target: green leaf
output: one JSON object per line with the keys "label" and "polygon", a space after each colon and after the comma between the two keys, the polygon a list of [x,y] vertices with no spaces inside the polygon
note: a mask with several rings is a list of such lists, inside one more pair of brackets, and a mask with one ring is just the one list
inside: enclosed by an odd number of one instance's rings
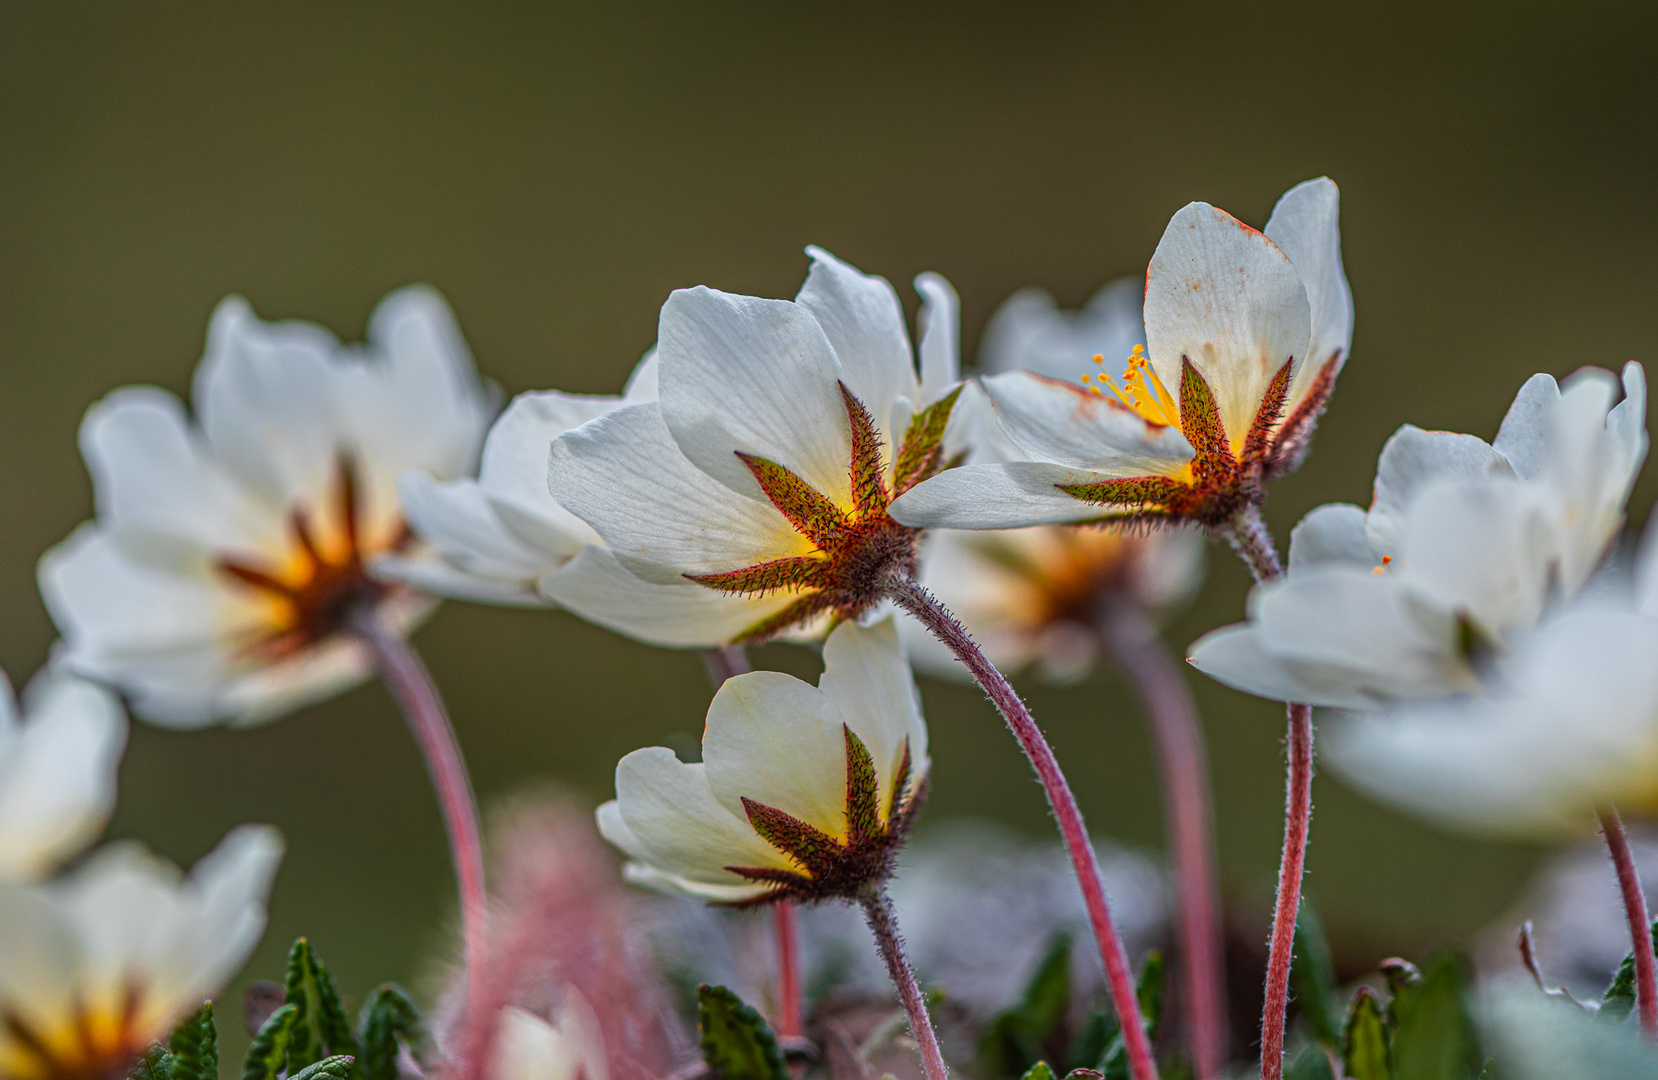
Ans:
{"label": "green leaf", "polygon": [[1039,1061],[1023,1074],[1022,1080],[1056,1080],[1055,1074],[1049,1065],[1044,1061]]}
{"label": "green leaf", "polygon": [[287,1070],[291,1075],[331,1054],[356,1056],[359,1051],[330,973],[305,938],[298,938],[290,953],[287,975],[285,1001],[297,1007],[298,1011],[287,1051]]}
{"label": "green leaf", "polygon": [[129,1080],[171,1080],[172,1074],[171,1054],[159,1043],[154,1043],[146,1053],[135,1062],[128,1074]]}
{"label": "green leaf", "polygon": [[1071,1050],[1068,1060],[1072,1067],[1072,1072],[1083,1071],[1096,1071],[1103,1062],[1112,1043],[1119,1033],[1119,1023],[1114,1013],[1096,1009],[1091,1011]]}
{"label": "green leaf", "polygon": [[397,1058],[400,1042],[415,1051],[424,1042],[425,1034],[420,1011],[400,988],[386,983],[370,994],[361,1011],[359,1025],[361,1052],[357,1060],[356,1074],[366,1080],[398,1080]]}
{"label": "green leaf", "polygon": [[1390,1080],[1388,1037],[1383,1010],[1374,992],[1369,987],[1361,987],[1352,1000],[1345,1022],[1341,1048],[1345,1071],[1350,1080]]}
{"label": "green leaf", "polygon": [[1284,1070],[1284,1080],[1335,1080],[1327,1053],[1324,1047],[1316,1043],[1302,1046],[1298,1052],[1294,1054]]}
{"label": "green leaf", "polygon": [[1079,1067],[1073,1069],[1066,1074],[1065,1080],[1103,1080],[1103,1074],[1096,1070],[1088,1068]]}
{"label": "green leaf", "polygon": [[705,1063],[725,1080],[790,1080],[774,1035],[763,1018],[728,988],[704,984],[698,987],[701,1045]]}
{"label": "green leaf", "polygon": [[[1154,1035],[1163,1005],[1166,967],[1160,950],[1152,949],[1147,953],[1138,982],[1136,995],[1148,1037]],[[1125,1042],[1120,1032],[1112,1041],[1100,1069],[1106,1080],[1127,1080],[1130,1075]]]}
{"label": "green leaf", "polygon": [[[1072,991],[1070,963],[1071,939],[1065,933],[1056,936],[1044,958],[1030,979],[1019,1004],[993,1017],[981,1036],[976,1050],[973,1073],[981,1077],[1021,1076],[1044,1057],[1046,1046],[1059,1031],[1069,1010]],[[1093,1065],[1098,1062],[1085,1060],[1080,1064]]]}
{"label": "green leaf", "polygon": [[168,1045],[171,1061],[171,1080],[218,1080],[218,1059],[217,1036],[212,1006],[210,1000],[197,1012],[180,1023],[171,1034]]}
{"label": "green leaf", "polygon": [[1390,1046],[1394,1080],[1466,1080],[1477,1073],[1483,1061],[1465,1002],[1465,988],[1470,980],[1465,960],[1450,953],[1436,958],[1415,984],[1404,985],[1392,1004],[1397,1026]]}
{"label": "green leaf", "polygon": [[1332,1050],[1340,1050],[1341,1039],[1336,1020],[1337,985],[1331,953],[1319,919],[1309,903],[1303,900],[1297,919],[1291,975],[1291,981],[1296,1003],[1312,1038]]}
{"label": "green leaf", "polygon": [[349,1055],[333,1055],[325,1058],[308,1066],[290,1077],[289,1080],[346,1080],[352,1074],[355,1059]]}
{"label": "green leaf", "polygon": [[271,1014],[255,1035],[245,1057],[240,1080],[274,1080],[284,1072],[288,1049],[299,1014],[298,1005],[284,1004]]}
{"label": "green leaf", "polygon": [[[1636,1004],[1636,983],[1634,954],[1632,949],[1623,959],[1612,982],[1603,997],[1598,1017],[1611,1022],[1620,1022],[1628,1016]],[[1651,928],[1655,952],[1658,953],[1658,921],[1654,921]]]}

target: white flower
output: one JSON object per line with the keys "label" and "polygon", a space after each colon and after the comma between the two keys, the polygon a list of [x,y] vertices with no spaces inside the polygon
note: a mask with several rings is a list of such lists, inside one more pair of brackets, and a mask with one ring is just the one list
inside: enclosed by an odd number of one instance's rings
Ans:
{"label": "white flower", "polygon": [[565,994],[564,1005],[555,1021],[549,1022],[525,1010],[512,1006],[503,1007],[500,1015],[491,1070],[492,1080],[608,1080],[609,1073],[602,1035],[597,1019],[580,995],[571,990]]}
{"label": "white flower", "polygon": [[67,877],[42,885],[0,884],[0,1076],[22,1080],[75,1076],[123,1076],[129,1064],[235,975],[264,932],[266,898],[281,855],[281,841],[269,826],[244,826],[235,830],[181,882],[178,870],[128,841],[102,847]]}
{"label": "white flower", "polygon": [[607,546],[589,546],[541,584],[545,595],[588,619],[655,644],[700,646],[821,632],[831,619],[864,617],[880,599],[884,575],[913,569],[915,535],[885,513],[892,497],[940,468],[958,371],[956,298],[943,278],[923,274],[915,283],[924,300],[919,377],[898,298],[891,286],[813,248],[811,272],[794,302],[733,295],[702,287],[674,292],[662,309],[658,338],[660,401],[620,407],[553,441],[547,484],[557,502],[591,525]]}
{"label": "white flower", "polygon": [[[1005,672],[1033,665],[1044,678],[1069,682],[1085,676],[1098,658],[1099,622],[1113,596],[1156,616],[1185,603],[1203,580],[1204,540],[1198,531],[1182,528],[1134,531],[1070,526],[1036,526],[998,531],[931,530],[923,541],[919,582],[961,621],[994,664]],[[1006,301],[986,325],[980,368],[992,373],[1028,370],[1043,374],[1075,371],[1089,355],[1121,355],[1143,340],[1140,282],[1125,278],[1100,289],[1082,312],[1060,311],[1049,294],[1035,289],[1020,290]],[[956,409],[972,433],[969,464],[1015,460],[1019,454],[996,429],[985,398],[969,389]],[[917,668],[945,677],[968,678],[965,668],[943,644],[908,618],[899,627]]]}
{"label": "white flower", "polygon": [[215,312],[194,386],[194,423],[174,396],[148,386],[120,389],[90,409],[81,429],[81,447],[94,481],[98,516],[41,559],[41,590],[65,641],[71,666],[128,693],[138,713],[169,726],[196,727],[227,719],[244,724],[268,719],[352,685],[368,675],[369,657],[341,628],[353,607],[373,603],[387,624],[407,629],[432,608],[431,599],[368,579],[365,563],[411,542],[396,502],[396,480],[410,468],[449,478],[470,473],[492,408],[447,308],[432,291],[414,287],[390,295],[373,313],[367,348],[344,348],[322,328],[299,322],[261,323],[240,298],[227,299]]}
{"label": "white flower", "polygon": [[43,877],[94,839],[107,820],[115,802],[116,772],[126,740],[126,723],[117,699],[111,693],[60,669],[44,671],[28,685],[21,719],[4,673],[0,673],[0,881],[19,881]]}
{"label": "white flower", "polygon": [[729,903],[758,902],[780,897],[856,896],[863,887],[884,880],[924,792],[928,775],[927,736],[912,676],[890,620],[868,628],[846,622],[831,633],[824,647],[825,670],[816,687],[778,672],[756,672],[727,679],[709,707],[700,763],[681,763],[671,751],[657,746],[629,753],[616,768],[617,798],[597,811],[601,833],[630,857],[629,878]]}
{"label": "white flower", "polygon": [[399,486],[402,508],[414,532],[431,549],[419,557],[387,555],[374,568],[376,575],[405,582],[429,593],[493,603],[535,605],[549,603],[539,590],[540,581],[590,544],[602,543],[592,528],[556,503],[547,489],[547,453],[552,439],[616,408],[656,400],[657,370],[654,350],[641,361],[620,396],[576,395],[554,391],[522,393],[493,424],[485,441],[477,476],[444,481],[422,471],[404,474]]}
{"label": "white flower", "polygon": [[1122,379],[1084,374],[1081,384],[1018,371],[983,379],[1005,434],[1021,452],[1021,460],[953,469],[917,487],[894,503],[894,518],[916,527],[1000,528],[1097,520],[1190,521],[1218,528],[1262,498],[1262,484],[1298,465],[1351,344],[1352,301],[1339,256],[1338,195],[1334,183],[1321,178],[1294,187],[1279,202],[1262,234],[1205,203],[1191,203],[1172,218],[1148,267],[1145,296],[1146,350],[1134,349]]}
{"label": "white flower", "polygon": [[1638,364],[1623,369],[1624,399],[1614,407],[1619,380],[1601,369],[1583,369],[1559,388],[1549,375],[1534,376],[1521,390],[1491,446],[1472,436],[1401,428],[1382,451],[1370,511],[1339,503],[1318,508],[1294,530],[1286,577],[1258,588],[1250,599],[1250,622],[1212,632],[1192,647],[1191,663],[1222,682],[1268,698],[1359,710],[1477,690],[1485,680],[1481,667],[1507,650],[1512,634],[1536,624],[1550,604],[1575,596],[1603,558],[1623,522],[1624,503],[1646,451],[1644,375]]}

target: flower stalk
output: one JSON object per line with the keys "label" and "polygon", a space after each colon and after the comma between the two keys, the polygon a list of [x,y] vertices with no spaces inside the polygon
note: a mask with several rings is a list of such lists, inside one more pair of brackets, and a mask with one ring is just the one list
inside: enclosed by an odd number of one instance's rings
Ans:
{"label": "flower stalk", "polygon": [[1140,606],[1118,599],[1107,604],[1097,624],[1098,635],[1133,684],[1146,713],[1159,761],[1167,832],[1175,871],[1182,965],[1185,980],[1193,1060],[1199,1080],[1220,1076],[1226,1063],[1226,1004],[1209,775],[1203,735],[1190,694],[1169,652]]}
{"label": "flower stalk", "polygon": [[1658,968],[1651,936],[1649,912],[1625,828],[1615,808],[1609,806],[1599,811],[1599,818],[1611,858],[1616,870],[1631,936],[1636,978],[1637,1004],[1642,1031],[1647,1040],[1658,1042]]}
{"label": "flower stalk", "polygon": [[1116,1009],[1122,1020],[1122,1030],[1133,1080],[1156,1080],[1157,1072],[1126,953],[1110,913],[1096,854],[1074,795],[1050,747],[1024,703],[957,620],[908,575],[892,574],[885,580],[887,595],[949,647],[995,704],[1036,771],[1052,808],[1080,885]]}
{"label": "flower stalk", "polygon": [[451,849],[461,908],[469,1009],[483,1001],[487,956],[487,911],[482,846],[477,805],[462,753],[438,690],[421,658],[405,639],[383,627],[373,606],[365,604],[354,609],[346,620],[351,632],[370,649],[383,681],[402,710],[424,758],[442,812]]}
{"label": "flower stalk", "polygon": [[947,1080],[948,1073],[932,1023],[926,1009],[925,999],[904,950],[891,901],[883,884],[868,890],[859,898],[859,902],[909,1021],[910,1031],[918,1046],[927,1080]]}

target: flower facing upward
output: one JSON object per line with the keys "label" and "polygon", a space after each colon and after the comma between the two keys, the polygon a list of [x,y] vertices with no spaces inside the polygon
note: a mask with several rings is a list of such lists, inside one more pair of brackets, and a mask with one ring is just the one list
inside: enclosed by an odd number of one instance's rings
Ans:
{"label": "flower facing upward", "polygon": [[700,763],[681,763],[670,750],[656,746],[631,753],[617,767],[617,797],[597,812],[601,833],[630,857],[629,878],[736,905],[778,899],[855,898],[890,875],[899,848],[924,797],[929,770],[926,733],[912,676],[890,620],[868,628],[847,622],[831,633],[824,647],[825,670],[816,688],[783,673],[756,672],[727,679],[709,707]]}
{"label": "flower facing upward", "polygon": [[492,407],[444,303],[428,289],[392,293],[373,314],[367,349],[344,348],[324,329],[304,323],[261,323],[241,299],[226,300],[215,312],[194,386],[195,423],[172,395],[146,386],[119,390],[89,410],[81,430],[81,447],[93,477],[98,516],[41,559],[40,586],[75,669],[125,690],[139,713],[156,722],[182,727],[269,719],[356,682],[369,672],[368,656],[341,629],[354,610],[372,604],[386,623],[406,629],[431,609],[430,599],[370,579],[364,567],[376,557],[412,544],[396,503],[396,477],[412,467],[450,478],[470,471]]}
{"label": "flower facing upward", "polygon": [[911,526],[984,529],[1085,521],[1190,522],[1220,527],[1262,498],[1264,483],[1298,466],[1351,344],[1352,303],[1340,260],[1336,185],[1322,178],[1293,187],[1279,202],[1262,234],[1203,202],[1190,204],[1173,217],[1147,269],[1144,310],[1147,347],[1132,346],[1121,378],[1111,375],[1123,358],[1100,355],[1079,381],[1064,381],[1020,371],[982,380],[1003,430],[1022,458],[952,470],[905,493],[892,507],[895,518]]}
{"label": "flower facing upward", "polygon": [[957,395],[956,299],[944,279],[924,274],[915,282],[924,299],[919,379],[897,295],[886,281],[860,272],[816,248],[811,271],[794,303],[728,294],[702,287],[674,292],[663,307],[658,334],[660,400],[618,408],[553,440],[547,483],[556,501],[592,526],[606,547],[590,546],[542,582],[543,593],[586,618],[656,644],[704,646],[820,633],[835,620],[861,617],[880,601],[886,574],[913,571],[917,533],[887,515],[893,498],[944,467],[948,421]]}
{"label": "flower facing upward", "polygon": [[21,881],[43,877],[90,842],[105,823],[114,805],[117,769],[126,738],[126,722],[113,694],[61,670],[48,670],[28,686],[23,717],[19,718],[9,683],[0,672],[0,880]]}
{"label": "flower facing upward", "polygon": [[1548,375],[1533,376],[1520,391],[1492,445],[1469,436],[1404,427],[1389,440],[1379,460],[1373,501],[1368,511],[1342,503],[1315,509],[1292,533],[1288,573],[1251,594],[1248,622],[1212,632],[1192,646],[1191,663],[1218,680],[1263,697],[1364,711],[1477,690],[1493,676],[1492,664],[1508,651],[1513,636],[1537,624],[1549,609],[1574,598],[1600,564],[1623,523],[1624,505],[1646,451],[1644,374],[1633,362],[1624,368],[1620,403],[1617,378],[1602,369],[1584,368],[1559,387]]}
{"label": "flower facing upward", "polygon": [[0,884],[0,1076],[10,1080],[87,1080],[125,1076],[129,1065],[176,1023],[220,990],[258,943],[265,926],[265,899],[282,852],[279,838],[268,826],[244,826],[234,831],[181,882],[177,870],[128,841],[105,846],[67,876],[43,885]]}

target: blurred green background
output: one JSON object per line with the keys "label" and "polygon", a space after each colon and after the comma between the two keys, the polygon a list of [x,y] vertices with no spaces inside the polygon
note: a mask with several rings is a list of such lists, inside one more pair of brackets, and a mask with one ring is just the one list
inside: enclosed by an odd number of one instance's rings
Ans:
{"label": "blurred green background", "polygon": [[[699,282],[774,297],[794,294],[812,241],[901,285],[925,268],[945,272],[962,294],[968,356],[994,306],[1019,285],[1043,284],[1074,305],[1110,277],[1141,272],[1170,213],[1201,197],[1259,226],[1282,189],[1322,172],[1342,184],[1345,254],[1359,312],[1354,352],[1306,468],[1274,489],[1268,514],[1279,535],[1319,501],[1367,499],[1376,451],[1402,421],[1490,434],[1526,374],[1650,358],[1658,334],[1654,10],[1649,4],[1137,5],[517,4],[6,5],[0,15],[0,661],[19,683],[46,658],[53,632],[34,589],[34,559],[91,511],[74,432],[88,403],[126,382],[187,389],[213,304],[242,292],[264,317],[308,317],[357,339],[378,296],[412,280],[436,284],[454,304],[481,368],[506,388],[613,392],[651,339],[667,291]],[[310,933],[351,995],[386,977],[417,978],[448,941],[452,896],[440,823],[414,750],[383,690],[373,685],[260,730],[180,735],[135,727],[112,835],[137,836],[186,863],[246,819],[279,823],[291,847],[254,971],[273,972],[286,941]],[[483,800],[554,778],[596,802],[623,752],[698,731],[709,691],[697,656],[649,650],[561,615],[448,605],[417,638],[450,703]],[[1403,820],[1320,778],[1308,883],[1344,958],[1355,965],[1467,934],[1513,899],[1537,853],[1458,840]],[[1135,707],[1116,676],[1068,689],[1028,688],[1098,832],[1136,846],[1162,843],[1151,758]],[[1225,877],[1240,898],[1269,888],[1281,832],[1280,708],[1193,679],[1212,744]],[[937,770],[930,816],[988,815],[1046,837],[1043,798],[998,720],[975,690],[926,685]],[[1168,634],[1176,647],[1240,615],[1246,576],[1220,551],[1206,592]],[[810,654],[776,647],[759,662],[810,672]],[[1649,478],[1636,494],[1636,521],[1657,489]]]}

